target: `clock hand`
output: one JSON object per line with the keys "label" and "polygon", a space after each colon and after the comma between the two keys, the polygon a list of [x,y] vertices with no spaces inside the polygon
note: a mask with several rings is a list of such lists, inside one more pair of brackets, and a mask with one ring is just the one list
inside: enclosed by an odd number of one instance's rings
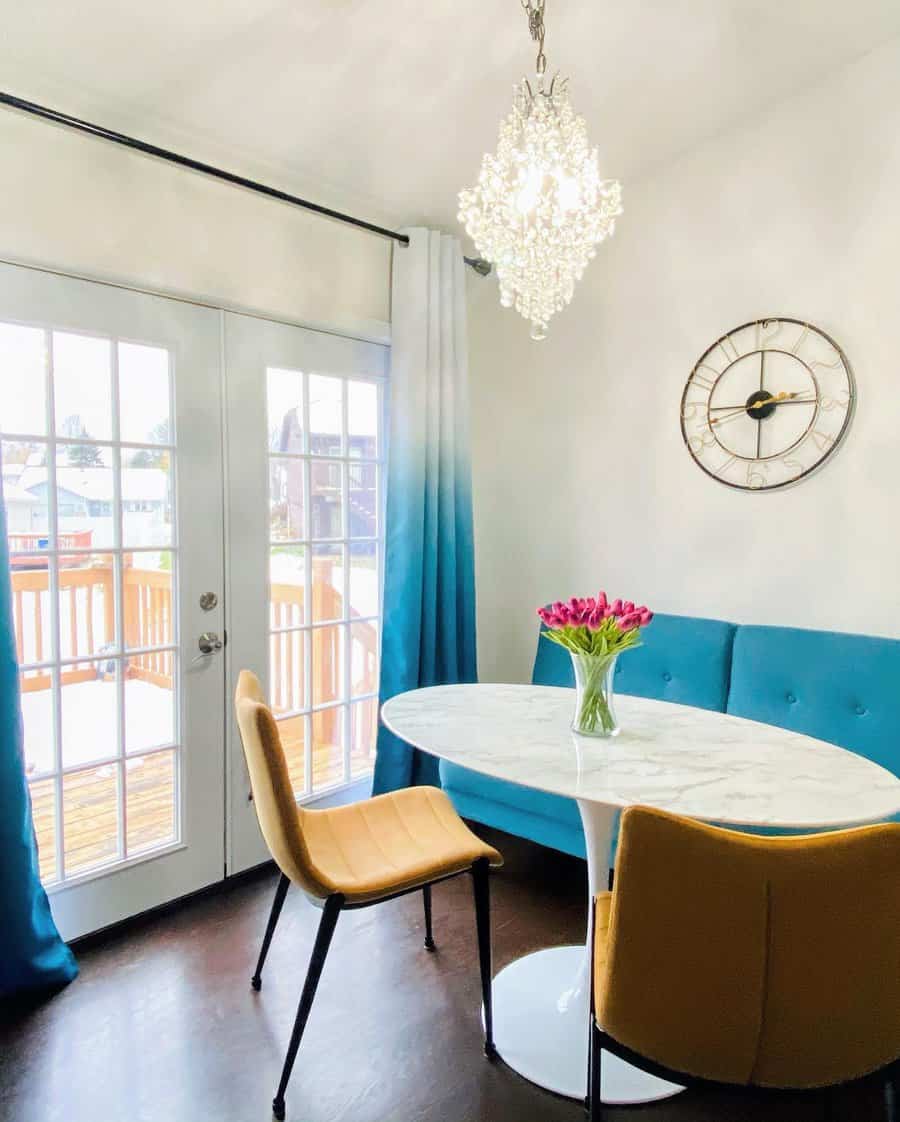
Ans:
{"label": "clock hand", "polygon": [[800,398],[801,391],[790,392],[782,391],[778,394],[770,396],[747,405],[746,403],[734,406],[727,406],[709,407],[709,411],[720,411],[729,413],[731,416],[711,419],[713,424],[721,423],[744,412],[751,410],[757,410],[769,404],[793,404],[814,403],[816,398]]}

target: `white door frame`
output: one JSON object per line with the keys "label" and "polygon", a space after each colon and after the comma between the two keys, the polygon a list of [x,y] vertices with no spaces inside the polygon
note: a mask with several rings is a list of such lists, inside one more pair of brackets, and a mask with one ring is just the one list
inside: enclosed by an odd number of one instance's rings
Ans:
{"label": "white door frame", "polygon": [[[228,613],[227,694],[232,699],[241,668],[252,668],[266,681],[268,664],[268,588],[269,522],[268,431],[265,371],[267,366],[360,377],[368,364],[372,373],[385,379],[390,355],[386,346],[228,312],[224,317],[226,468],[226,570]],[[258,827],[237,726],[229,699],[226,735],[227,746],[228,826],[226,852],[229,875],[247,869],[270,859]],[[310,796],[305,805],[325,806],[357,801],[371,793],[371,776],[326,793]]]}
{"label": "white door frame", "polygon": [[[177,841],[170,846],[50,887],[54,916],[65,939],[75,938],[223,879],[224,872],[224,658],[213,658],[191,665],[200,631],[224,631],[224,586],[221,409],[220,392],[221,314],[214,310],[93,282],[11,265],[0,265],[0,318],[59,329],[115,336],[165,346],[172,355],[177,451],[176,506],[180,609],[174,638],[180,653],[176,682],[180,699],[177,742],[181,745],[180,791],[181,819]],[[201,591],[215,591],[220,602],[212,612],[204,612],[198,604]]]}

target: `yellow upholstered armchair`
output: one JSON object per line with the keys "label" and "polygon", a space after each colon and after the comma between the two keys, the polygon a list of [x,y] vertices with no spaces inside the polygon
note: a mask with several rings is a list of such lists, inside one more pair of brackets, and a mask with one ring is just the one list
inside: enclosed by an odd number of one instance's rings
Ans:
{"label": "yellow upholstered armchair", "polygon": [[240,675],[235,698],[235,707],[260,829],[281,873],[251,986],[260,990],[262,970],[289,885],[293,882],[323,911],[272,1111],[277,1119],[285,1119],[284,1096],[340,911],[363,907],[421,889],[424,897],[426,949],[434,950],[431,920],[431,885],[467,871],[472,874],[484,1009],[485,1053],[493,1056],[489,892],[489,869],[503,864],[499,853],[467,829],[443,791],[430,787],[410,788],[333,809],[313,810],[297,807],[276,722],[266,703],[257,677],[245,669]]}
{"label": "yellow upholstered armchair", "polygon": [[900,824],[883,824],[803,837],[759,837],[709,826],[638,806],[623,815],[614,891],[597,896],[595,914],[590,1102],[593,1121],[602,1118],[600,1087],[603,1048],[675,1083],[705,1082],[786,1090],[829,1087],[881,1071],[885,1076],[888,1117],[894,1122],[895,1082],[900,1054]]}

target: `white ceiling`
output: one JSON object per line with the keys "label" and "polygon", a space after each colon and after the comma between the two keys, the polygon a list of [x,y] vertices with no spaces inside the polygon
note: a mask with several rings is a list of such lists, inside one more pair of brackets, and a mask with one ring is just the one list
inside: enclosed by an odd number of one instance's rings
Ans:
{"label": "white ceiling", "polygon": [[[533,52],[519,0],[156,0],[153,4],[91,0],[4,1],[0,88],[311,196],[327,204],[352,207],[362,216],[392,222],[455,226],[455,191],[474,180],[483,151],[494,146],[498,122],[509,106],[513,82],[533,68]],[[550,69],[570,74],[573,103],[586,117],[606,174],[629,180],[770,103],[828,75],[834,68],[900,33],[900,2],[884,0],[547,0],[547,51]]]}

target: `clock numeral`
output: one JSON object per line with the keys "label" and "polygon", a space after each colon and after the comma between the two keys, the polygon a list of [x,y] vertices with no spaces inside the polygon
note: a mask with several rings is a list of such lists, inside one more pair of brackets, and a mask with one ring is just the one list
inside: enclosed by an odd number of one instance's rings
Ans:
{"label": "clock numeral", "polygon": [[[719,372],[701,362],[692,375],[691,382],[702,387],[710,392],[714,387],[715,381],[719,376]],[[711,371],[716,377],[712,379],[704,375],[699,373],[700,366]]]}
{"label": "clock numeral", "polygon": [[810,437],[820,451],[825,451],[831,447],[835,442],[833,435],[823,433],[815,429],[810,433]]}
{"label": "clock numeral", "polygon": [[830,370],[835,370],[843,366],[842,358],[838,355],[833,362],[829,363],[819,359],[811,359],[808,364],[812,369],[819,368]]}
{"label": "clock numeral", "polygon": [[729,336],[720,341],[719,346],[727,364],[729,365],[736,361],[743,355],[737,348],[732,337]]}
{"label": "clock numeral", "polygon": [[785,458],[780,461],[783,465],[796,475],[802,474],[805,470],[805,466],[799,461],[793,459]]}
{"label": "clock numeral", "polygon": [[696,419],[699,410],[702,410],[700,403],[686,403],[683,408],[682,413],[682,419],[688,421]]}
{"label": "clock numeral", "polygon": [[766,486],[767,479],[760,468],[764,469],[765,465],[759,464],[749,463],[747,467],[747,484],[750,488],[757,489]]}
{"label": "clock numeral", "polygon": [[714,446],[716,442],[714,435],[711,430],[707,429],[702,435],[694,435],[689,438],[688,443],[691,451],[698,455],[702,454],[705,448]]}

